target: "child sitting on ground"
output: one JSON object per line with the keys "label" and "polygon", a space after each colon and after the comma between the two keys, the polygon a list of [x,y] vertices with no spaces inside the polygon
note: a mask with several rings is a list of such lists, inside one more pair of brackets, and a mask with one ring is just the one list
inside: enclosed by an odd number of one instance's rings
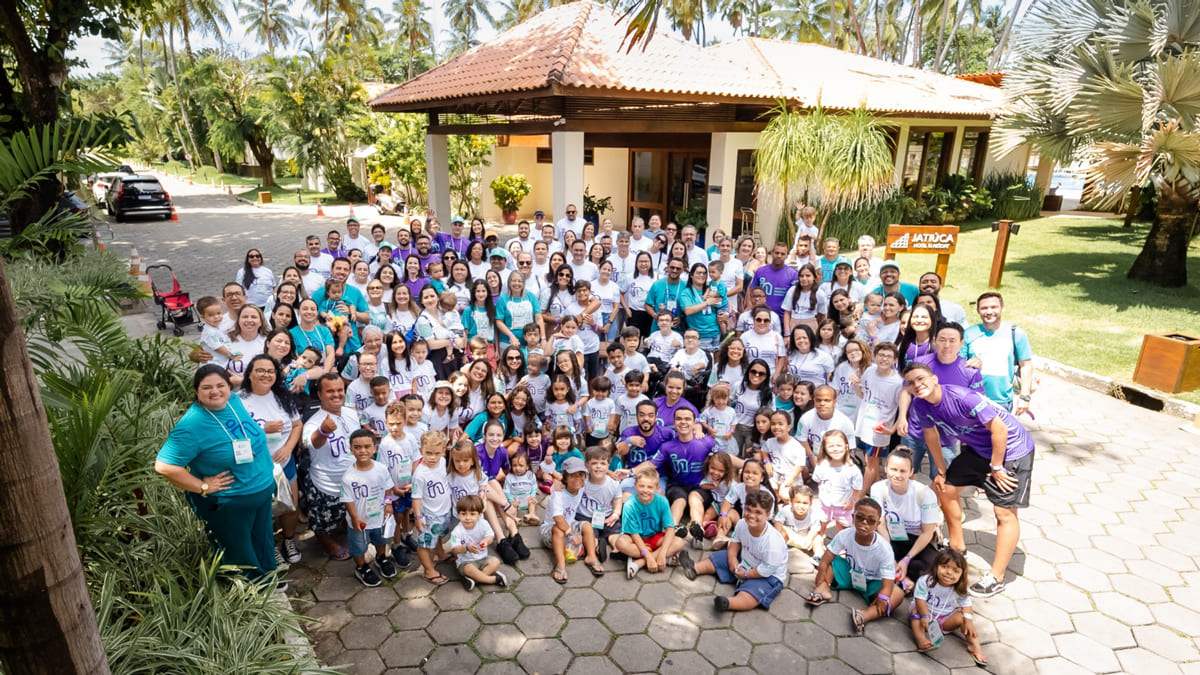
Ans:
{"label": "child sitting on ground", "polygon": [[721,611],[744,611],[760,606],[767,610],[787,583],[788,549],[783,537],[769,522],[773,501],[770,496],[761,492],[747,494],[743,509],[743,517],[734,528],[726,550],[715,551],[709,558],[694,564],[684,555],[679,556],[686,578],[693,581],[698,574],[715,574],[721,584],[737,584],[733,597],[718,596],[714,597],[714,607]]}
{"label": "child sitting on ground", "polygon": [[659,473],[651,467],[637,472],[635,480],[635,498],[626,500],[622,515],[621,534],[616,541],[616,548],[628,557],[627,568],[627,578],[632,579],[644,566],[651,572],[658,572],[679,560],[687,560],[690,565],[690,558],[684,549],[686,542],[675,535],[675,523],[665,496],[657,492],[659,485]]}
{"label": "child sitting on ground", "polygon": [[813,544],[820,532],[820,518],[814,504],[815,492],[806,485],[793,487],[789,499],[790,503],[782,503],[775,520],[783,529],[789,547],[812,552]]}
{"label": "child sitting on ground", "polygon": [[456,507],[459,523],[450,534],[451,553],[457,555],[456,564],[466,590],[470,591],[475,588],[476,583],[495,584],[502,588],[507,587],[507,578],[499,571],[500,559],[488,555],[488,547],[496,541],[494,531],[483,517],[484,506],[483,499],[478,495],[466,495],[459,499]]}
{"label": "child sitting on ground", "polygon": [[518,515],[524,512],[520,522],[526,525],[539,525],[541,521],[536,514],[537,504],[537,480],[536,475],[531,469],[529,453],[525,450],[521,449],[512,454],[509,460],[511,471],[505,478],[503,486],[505,495],[509,501],[517,507]]}
{"label": "child sitting on ground", "polygon": [[870,497],[857,500],[853,514],[854,528],[843,530],[836,535],[822,557],[816,575],[814,591],[806,599],[807,604],[815,607],[832,600],[832,589],[847,589],[859,593],[868,606],[866,610],[852,609],[852,620],[856,632],[861,636],[867,622],[888,616],[904,600],[904,591],[894,584],[895,562],[888,540],[877,531],[882,517],[882,507]]}
{"label": "child sitting on ground", "polygon": [[591,447],[585,452],[585,464],[589,475],[583,487],[583,494],[575,519],[580,522],[585,556],[585,565],[594,577],[604,576],[603,563],[607,560],[608,549],[613,546],[618,535],[622,508],[622,492],[617,481],[609,476],[610,453],[602,447]]}
{"label": "child sitting on ground", "polygon": [[576,514],[583,494],[582,490],[587,474],[586,466],[583,460],[578,457],[570,456],[562,462],[561,469],[563,488],[552,492],[546,502],[546,518],[541,528],[541,535],[544,546],[551,550],[555,563],[553,574],[554,581],[562,585],[566,584],[568,579],[566,564],[576,560],[582,549],[581,523],[576,520]]}
{"label": "child sitting on ground", "polygon": [[951,548],[946,548],[937,553],[928,575],[923,575],[918,579],[911,606],[909,618],[914,637],[918,646],[918,651],[927,652],[939,646],[945,633],[959,629],[968,644],[968,651],[978,667],[986,667],[988,663],[982,651],[978,633],[973,623],[972,602],[968,592],[966,560],[962,553]]}

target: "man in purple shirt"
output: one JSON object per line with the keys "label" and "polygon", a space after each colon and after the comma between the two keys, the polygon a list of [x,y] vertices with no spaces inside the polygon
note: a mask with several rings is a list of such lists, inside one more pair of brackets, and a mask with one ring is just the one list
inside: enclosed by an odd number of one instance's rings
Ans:
{"label": "man in purple shirt", "polygon": [[420,261],[421,267],[421,272],[424,273],[429,262],[436,259],[440,261],[440,257],[432,248],[431,238],[425,234],[421,234],[416,238],[417,255]]}
{"label": "man in purple shirt", "polygon": [[[939,472],[932,483],[947,523],[951,547],[961,551],[966,549],[962,530],[960,496],[962,487],[973,486],[981,488],[992,503],[998,524],[993,562],[990,571],[969,588],[971,595],[978,597],[991,597],[1003,591],[1005,573],[1019,539],[1020,527],[1017,510],[1028,506],[1035,444],[1016,417],[991,401],[981,393],[959,386],[941,384],[928,365],[914,362],[904,369],[905,387],[913,397],[908,416],[908,425],[911,434],[922,433]],[[941,436],[961,442],[962,450],[947,469],[941,453]]]}
{"label": "man in purple shirt", "polygon": [[450,233],[445,233],[439,232],[436,234],[437,244],[437,251],[443,253],[448,250],[454,250],[458,255],[460,259],[465,259],[469,240],[463,236],[464,224],[464,219],[458,215],[452,218],[450,229]]}
{"label": "man in purple shirt", "polygon": [[[636,405],[636,426],[631,427],[622,432],[620,440],[617,444],[618,453],[625,457],[625,466],[630,468],[631,472],[652,458],[663,444],[675,438],[674,430],[657,425],[657,407],[652,401],[644,400]],[[634,493],[634,481],[632,475],[622,482],[623,491]]]}
{"label": "man in purple shirt", "polygon": [[778,315],[782,317],[783,311],[783,300],[788,291],[797,280],[799,271],[785,265],[788,252],[786,245],[782,243],[776,243],[771,251],[771,264],[760,266],[752,278],[751,287],[762,287],[766,294],[766,304]]}
{"label": "man in purple shirt", "polygon": [[[672,516],[677,524],[676,536],[681,538],[690,532],[693,538],[693,544],[699,546],[703,541],[703,515],[713,500],[711,491],[698,488],[704,476],[703,468],[704,460],[715,450],[715,440],[710,436],[696,436],[695,411],[689,406],[676,409],[673,417],[677,438],[662,445],[656,454],[639,468],[651,466],[667,477],[666,497],[670,505]],[[688,508],[691,524],[689,529],[684,530],[682,517],[686,506]]]}
{"label": "man in purple shirt", "polygon": [[678,370],[670,370],[663,380],[665,395],[654,399],[654,403],[657,409],[657,424],[661,427],[669,427],[678,409],[683,408],[691,410],[694,415],[699,415],[698,411],[694,405],[682,397],[687,381],[682,372]]}

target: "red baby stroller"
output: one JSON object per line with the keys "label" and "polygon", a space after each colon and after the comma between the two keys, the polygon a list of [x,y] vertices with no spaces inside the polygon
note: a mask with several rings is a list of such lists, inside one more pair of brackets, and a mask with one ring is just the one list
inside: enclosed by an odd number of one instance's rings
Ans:
{"label": "red baby stroller", "polygon": [[[197,320],[193,304],[188,293],[182,291],[173,269],[167,264],[157,264],[146,267],[146,273],[150,278],[155,303],[161,307],[161,315],[157,325],[158,330],[165,330],[168,321],[173,325],[173,334],[181,337],[184,333],[183,326],[196,324]],[[164,270],[170,273],[171,284],[169,293],[162,290],[167,287],[165,274],[158,275],[162,278],[162,285],[155,280],[155,270]]]}

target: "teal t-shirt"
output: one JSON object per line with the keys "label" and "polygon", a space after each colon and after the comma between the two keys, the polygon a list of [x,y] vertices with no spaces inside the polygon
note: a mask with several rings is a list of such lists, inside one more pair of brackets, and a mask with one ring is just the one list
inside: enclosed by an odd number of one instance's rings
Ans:
{"label": "teal t-shirt", "polygon": [[[680,305],[680,297],[685,288],[683,277],[679,281],[672,285],[666,278],[659,279],[652,284],[646,296],[645,303],[654,309],[655,314],[661,311],[669,311],[676,317],[681,316]],[[658,331],[657,317],[653,316],[651,331]]]}
{"label": "teal t-shirt", "polygon": [[[718,281],[712,289],[722,296],[723,300],[720,306],[708,306],[698,312],[686,316],[687,327],[697,331],[701,339],[715,339],[720,337],[720,327],[718,322],[717,313],[728,307],[723,286]],[[705,301],[704,295],[693,286],[689,285],[680,293],[680,307],[687,307],[699,304]]]}
{"label": "teal t-shirt", "polygon": [[987,332],[980,323],[964,330],[964,348],[967,358],[978,357],[981,361],[981,372],[984,389],[987,397],[994,402],[1007,406],[1013,399],[1014,391],[1012,386],[1016,372],[1017,363],[1024,360],[1031,360],[1033,356],[1032,348],[1025,331],[1006,322],[1002,322],[995,331]]}
{"label": "teal t-shirt", "polygon": [[536,315],[541,313],[540,305],[536,297],[528,291],[521,298],[513,298],[505,292],[498,299],[496,305],[496,313],[497,321],[505,324],[515,335],[519,343],[523,345],[524,339],[524,327],[533,322]]}
{"label": "teal t-shirt", "polygon": [[623,506],[622,521],[622,533],[636,534],[644,538],[667,530],[675,525],[668,503],[664,495],[656,493],[652,501],[648,504],[642,503],[636,495],[626,500]]}
{"label": "teal t-shirt", "polygon": [[[347,284],[340,300],[355,311],[361,313],[367,313],[369,309],[364,295],[356,288]],[[345,346],[345,354],[355,353],[362,346],[359,339],[357,323],[350,320],[348,324],[352,330]],[[326,301],[324,288],[320,288],[313,293],[312,297],[322,312],[331,310],[333,304]]]}
{"label": "teal t-shirt", "polygon": [[[232,394],[225,409],[218,411],[210,411],[197,403],[193,403],[171,431],[157,455],[157,461],[187,468],[191,474],[201,479],[230,471],[234,480],[227,489],[216,494],[230,496],[256,494],[274,486],[273,464],[265,433],[246,410],[238,396]],[[232,446],[235,440],[251,440],[254,461],[243,464],[237,464]]]}
{"label": "teal t-shirt", "polygon": [[582,452],[577,449],[573,448],[565,453],[558,453],[554,454],[553,459],[555,466],[555,470],[560,473],[562,472],[562,465],[568,457],[576,457],[585,462]]}

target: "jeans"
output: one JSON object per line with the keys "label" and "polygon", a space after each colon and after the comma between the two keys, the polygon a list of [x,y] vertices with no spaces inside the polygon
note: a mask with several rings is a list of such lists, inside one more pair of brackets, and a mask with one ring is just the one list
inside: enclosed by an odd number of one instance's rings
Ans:
{"label": "jeans", "polygon": [[[922,437],[910,436],[905,437],[901,443],[913,450],[913,475],[920,474],[923,460],[930,450]],[[959,453],[957,441],[942,445],[942,453],[946,467]],[[930,458],[928,471],[928,475],[932,480],[937,474],[937,466]]]}

